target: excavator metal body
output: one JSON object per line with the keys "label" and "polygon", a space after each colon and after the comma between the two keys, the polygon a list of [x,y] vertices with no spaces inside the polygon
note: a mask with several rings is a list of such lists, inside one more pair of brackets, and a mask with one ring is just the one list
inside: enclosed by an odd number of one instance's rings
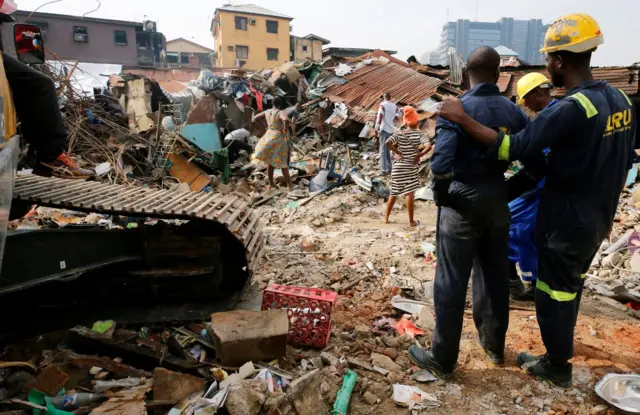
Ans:
{"label": "excavator metal body", "polygon": [[[0,314],[0,342],[15,338],[104,319],[136,324],[206,319],[210,313],[228,308],[249,279],[261,258],[264,245],[263,231],[259,218],[242,199],[232,195],[182,192],[31,175],[17,175],[20,140],[11,91],[0,54],[0,131],[4,132],[0,153]],[[97,226],[68,226],[56,229],[7,230],[12,202],[122,217],[139,219],[135,228],[108,229]]]}

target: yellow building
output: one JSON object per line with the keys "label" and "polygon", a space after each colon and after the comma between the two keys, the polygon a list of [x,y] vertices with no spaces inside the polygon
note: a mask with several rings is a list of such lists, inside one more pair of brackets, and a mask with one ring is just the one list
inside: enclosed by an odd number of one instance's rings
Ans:
{"label": "yellow building", "polygon": [[226,5],[216,9],[211,27],[211,31],[215,41],[215,49],[216,53],[215,66],[223,68],[241,68],[249,70],[258,70],[264,68],[275,68],[289,61],[291,52],[290,37],[290,23],[293,18],[255,5],[248,4],[246,5]]}

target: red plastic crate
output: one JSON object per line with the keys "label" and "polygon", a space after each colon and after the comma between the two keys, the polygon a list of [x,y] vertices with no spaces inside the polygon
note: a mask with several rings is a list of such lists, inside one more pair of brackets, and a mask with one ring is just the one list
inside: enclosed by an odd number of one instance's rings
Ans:
{"label": "red plastic crate", "polygon": [[326,346],[331,332],[332,324],[332,311],[338,297],[336,292],[326,290],[273,284],[263,292],[262,310],[286,308],[289,320],[289,327],[288,342],[295,345],[322,348]]}

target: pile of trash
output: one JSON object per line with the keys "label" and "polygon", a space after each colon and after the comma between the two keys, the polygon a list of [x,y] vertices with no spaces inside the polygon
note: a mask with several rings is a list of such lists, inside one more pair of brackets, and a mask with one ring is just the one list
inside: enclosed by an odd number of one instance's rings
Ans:
{"label": "pile of trash", "polygon": [[76,83],[69,82],[78,68],[61,63],[64,70],[51,66],[43,68],[54,80],[58,88],[64,122],[68,132],[68,151],[82,167],[93,170],[98,180],[121,184],[132,183],[168,188],[185,182],[192,191],[213,190],[218,183],[228,183],[231,162],[238,160],[244,165],[250,160],[244,150],[230,161],[229,145],[223,141],[224,135],[239,129],[252,130],[254,144],[266,129],[266,124],[252,123],[252,115],[268,108],[274,95],[284,97],[290,105],[294,105],[299,97],[298,88],[306,86],[306,79],[292,67],[248,75],[242,71],[232,71],[223,77],[203,69],[198,79],[189,83],[157,81],[141,75],[111,75],[103,88],[94,88],[92,97]]}
{"label": "pile of trash", "polygon": [[608,238],[602,244],[591,265],[586,283],[586,287],[603,297],[614,300],[611,304],[625,307],[629,313],[640,318],[640,185],[636,184],[638,164],[630,171],[627,186],[621,197],[613,230]]}
{"label": "pile of trash", "polygon": [[[0,358],[0,411],[34,410],[44,414],[57,415],[85,413],[98,414],[213,414],[222,409],[231,415],[256,415],[269,413],[300,414],[328,413],[333,401],[333,413],[347,415],[352,393],[358,392],[369,405],[381,403],[379,387],[367,386],[371,376],[395,381],[388,394],[398,406],[407,407],[415,411],[438,407],[440,403],[438,396],[402,383],[400,367],[387,356],[374,352],[367,360],[333,355],[330,343],[339,334],[331,332],[332,313],[338,294],[329,291],[281,286],[269,286],[263,293],[261,311],[236,310],[211,314],[211,321],[180,326],[162,325],[120,325],[111,320],[95,322],[91,327],[77,326],[67,331],[47,334],[35,340],[8,346]],[[393,333],[408,339],[423,333],[405,315],[391,329],[381,322],[376,324],[381,339],[399,344]],[[394,296],[393,306],[404,312],[414,313],[420,324],[425,321],[425,304]],[[423,370],[412,375],[415,382],[430,382],[436,380]],[[296,304],[305,304],[311,300],[323,311],[297,308]],[[356,327],[353,336],[361,337],[372,332],[366,327]],[[314,313],[320,320],[305,323],[299,316]]]}

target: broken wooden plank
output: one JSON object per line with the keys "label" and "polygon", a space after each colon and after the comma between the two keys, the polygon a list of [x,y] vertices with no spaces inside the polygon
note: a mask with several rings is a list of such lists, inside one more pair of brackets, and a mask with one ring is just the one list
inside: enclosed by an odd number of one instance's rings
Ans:
{"label": "broken wooden plank", "polygon": [[153,375],[149,372],[115,361],[108,357],[93,356],[87,355],[79,355],[69,351],[65,351],[67,361],[74,366],[81,368],[87,368],[98,367],[120,376],[125,376],[150,378]]}
{"label": "broken wooden plank", "polygon": [[160,365],[171,370],[199,375],[198,369],[201,365],[191,363],[171,355],[165,355],[150,350],[145,347],[134,344],[107,339],[85,327],[78,326],[68,331],[68,344],[74,351],[92,353],[96,353],[107,356],[118,357],[132,365],[143,370],[152,371]]}

